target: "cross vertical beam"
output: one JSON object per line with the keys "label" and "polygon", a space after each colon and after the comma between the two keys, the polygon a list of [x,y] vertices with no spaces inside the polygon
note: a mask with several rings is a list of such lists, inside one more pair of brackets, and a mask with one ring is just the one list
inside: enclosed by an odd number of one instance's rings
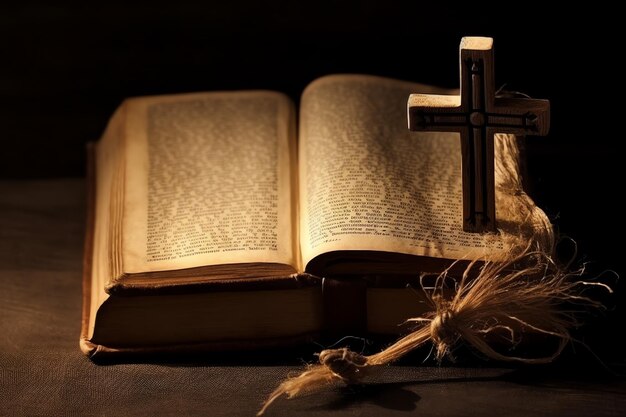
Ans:
{"label": "cross vertical beam", "polygon": [[495,90],[493,39],[482,37],[463,37],[460,46],[460,95],[445,95],[411,94],[408,101],[408,115],[409,129],[415,131],[431,131],[456,132],[460,134],[462,159],[463,205],[463,229],[468,232],[496,232],[494,148],[494,134],[505,133],[520,135],[546,135],[549,129],[549,101],[523,98],[508,98],[496,97]]}

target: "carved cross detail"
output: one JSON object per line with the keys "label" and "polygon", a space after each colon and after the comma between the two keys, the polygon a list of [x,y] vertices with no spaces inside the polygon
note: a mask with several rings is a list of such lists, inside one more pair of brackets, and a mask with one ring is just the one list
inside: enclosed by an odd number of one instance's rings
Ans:
{"label": "carved cross detail", "polygon": [[495,92],[493,46],[493,39],[482,37],[463,37],[460,46],[460,96],[443,95],[411,94],[408,101],[408,113],[409,129],[415,131],[440,131],[460,133],[462,158],[463,204],[463,229],[468,232],[487,232],[496,230],[494,160],[494,133],[507,133],[519,135],[546,135],[549,129],[549,101],[524,98],[512,98],[496,97]]}

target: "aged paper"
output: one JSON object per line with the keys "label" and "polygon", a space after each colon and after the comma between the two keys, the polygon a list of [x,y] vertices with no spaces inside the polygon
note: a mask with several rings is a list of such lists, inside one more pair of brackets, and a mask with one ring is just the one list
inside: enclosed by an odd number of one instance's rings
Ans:
{"label": "aged paper", "polygon": [[[462,199],[460,140],[457,133],[437,132],[410,132],[407,127],[406,102],[410,93],[424,91],[424,86],[370,76],[330,76],[312,83],[303,95],[301,110],[300,145],[301,223],[301,248],[305,263],[321,253],[337,250],[364,250],[387,251],[424,256],[454,259],[473,258],[486,255],[496,258],[510,248],[512,240],[521,236],[519,226],[530,219],[536,229],[545,231],[547,219],[521,191],[513,137],[499,137],[507,144],[496,143],[497,164],[496,185],[500,192],[497,203],[498,223],[503,229],[501,234],[487,236],[463,232],[462,227]],[[528,239],[521,239],[517,244],[524,244]]]}
{"label": "aged paper", "polygon": [[289,100],[277,92],[232,92],[227,93],[211,93],[141,99],[129,103],[127,121],[127,185],[125,193],[123,235],[124,272],[133,273],[188,268],[219,264],[254,262],[296,264],[296,255],[294,251],[291,164],[290,141],[294,141],[292,130],[293,110]]}

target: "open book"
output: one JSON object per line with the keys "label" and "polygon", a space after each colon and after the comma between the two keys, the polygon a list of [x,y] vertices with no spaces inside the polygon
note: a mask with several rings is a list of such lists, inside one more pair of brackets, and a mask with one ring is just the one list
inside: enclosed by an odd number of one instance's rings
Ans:
{"label": "open book", "polygon": [[418,293],[405,287],[423,272],[439,272],[456,260],[483,258],[495,261],[508,251],[528,245],[531,239],[547,248],[552,244],[552,230],[545,215],[522,190],[516,137],[503,135],[496,138],[496,202],[499,234],[482,235],[462,231],[461,151],[457,133],[411,132],[407,129],[406,103],[410,92],[447,92],[423,85],[362,75],[332,75],[313,81],[303,93],[297,120],[294,104],[282,93],[267,91],[211,92],[127,99],[114,114],[95,150],[94,195],[86,248],[85,297],[81,346],[85,354],[98,355],[123,351],[248,348],[301,341],[314,337],[330,326],[342,331],[352,325],[371,334],[399,333],[403,321],[425,310]]}

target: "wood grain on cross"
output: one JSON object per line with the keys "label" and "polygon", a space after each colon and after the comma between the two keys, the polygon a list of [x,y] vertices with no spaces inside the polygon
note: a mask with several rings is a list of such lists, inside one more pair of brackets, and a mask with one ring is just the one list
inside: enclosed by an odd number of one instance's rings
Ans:
{"label": "wood grain on cross", "polygon": [[496,230],[494,160],[494,133],[507,133],[519,135],[546,135],[549,129],[549,101],[524,98],[512,98],[496,97],[494,74],[493,39],[484,37],[463,37],[460,46],[460,95],[445,95],[411,94],[408,103],[409,130],[418,131],[440,131],[460,133],[462,158],[463,203],[463,230],[470,232],[487,232]]}

